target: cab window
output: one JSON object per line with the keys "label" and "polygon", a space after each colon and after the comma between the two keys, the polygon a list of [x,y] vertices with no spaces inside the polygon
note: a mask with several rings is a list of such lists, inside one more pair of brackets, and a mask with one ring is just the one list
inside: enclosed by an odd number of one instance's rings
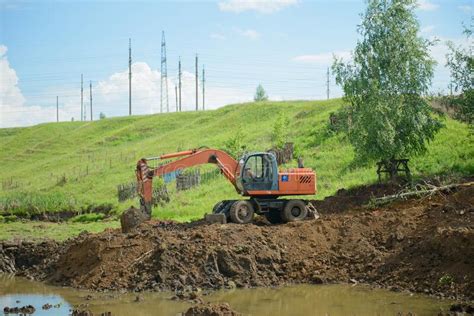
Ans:
{"label": "cab window", "polygon": [[271,160],[266,156],[259,155],[261,156],[253,156],[248,159],[245,165],[244,170],[243,179],[248,180],[258,181],[262,181],[267,180],[272,178]]}
{"label": "cab window", "polygon": [[243,178],[247,180],[254,180],[260,178],[262,178],[263,175],[262,170],[262,157],[260,156],[253,156],[249,158],[248,159],[245,165]]}

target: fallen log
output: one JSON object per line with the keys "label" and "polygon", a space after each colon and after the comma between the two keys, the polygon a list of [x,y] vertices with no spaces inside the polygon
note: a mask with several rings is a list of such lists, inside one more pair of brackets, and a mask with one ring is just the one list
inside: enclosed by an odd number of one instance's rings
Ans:
{"label": "fallen log", "polygon": [[382,205],[393,202],[399,200],[405,200],[409,198],[430,195],[440,192],[447,192],[454,189],[462,187],[468,187],[474,184],[474,182],[466,182],[468,183],[453,184],[437,187],[430,185],[431,189],[427,189],[419,190],[404,192],[400,192],[394,195],[386,196],[377,198],[371,202],[377,206]]}

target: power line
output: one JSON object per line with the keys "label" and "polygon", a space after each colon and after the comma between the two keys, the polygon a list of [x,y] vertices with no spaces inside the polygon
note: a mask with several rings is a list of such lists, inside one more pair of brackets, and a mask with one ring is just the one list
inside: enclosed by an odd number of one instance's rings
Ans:
{"label": "power line", "polygon": [[205,110],[205,69],[203,64],[202,75],[202,102],[203,110]]}
{"label": "power line", "polygon": [[329,71],[329,66],[327,69],[327,82],[326,80],[327,88],[327,99],[329,99],[330,90],[330,86]]}
{"label": "power line", "polygon": [[177,90],[177,86],[175,83],[175,92],[176,106],[176,112],[178,112],[178,95]]}
{"label": "power line", "polygon": [[93,121],[93,111],[92,96],[92,83],[90,80],[90,120]]}
{"label": "power line", "polygon": [[179,85],[179,109],[180,113],[182,109],[182,85],[181,78],[182,74],[181,69],[181,57],[179,57],[178,65],[178,69]]}
{"label": "power line", "polygon": [[198,56],[196,53],[195,60],[195,76],[196,94],[196,110],[197,112],[199,108],[198,105]]}
{"label": "power line", "polygon": [[133,114],[132,113],[132,70],[131,72],[132,59],[131,42],[131,38],[129,38],[129,77],[128,75],[129,83],[129,115]]}
{"label": "power line", "polygon": [[160,91],[161,95],[160,104],[160,111],[162,114],[163,110],[163,105],[164,99],[166,102],[166,108],[168,113],[169,111],[168,86],[167,72],[167,68],[166,49],[165,34],[163,30],[162,32],[161,53],[161,87]]}
{"label": "power line", "polygon": [[83,74],[81,74],[81,121],[83,121]]}

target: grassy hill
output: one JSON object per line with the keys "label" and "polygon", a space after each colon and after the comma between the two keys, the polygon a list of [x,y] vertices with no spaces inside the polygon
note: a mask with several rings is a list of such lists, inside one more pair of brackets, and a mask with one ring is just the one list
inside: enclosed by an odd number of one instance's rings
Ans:
{"label": "grassy hill", "polygon": [[[57,210],[72,208],[78,209],[109,202],[117,212],[133,204],[138,205],[137,201],[117,202],[117,185],[134,181],[135,162],[140,158],[202,146],[220,148],[239,131],[248,151],[262,151],[272,147],[271,134],[277,118],[284,116],[290,121],[287,127],[288,139],[295,143],[297,152],[304,157],[305,165],[314,168],[318,175],[318,199],[331,194],[340,189],[376,181],[375,167],[352,167],[353,151],[344,136],[328,133],[326,126],[330,112],[335,112],[342,103],[340,99],[325,101],[299,101],[252,103],[227,106],[214,111],[174,113],[154,115],[113,118],[91,122],[71,122],[42,124],[33,127],[0,129],[0,176],[2,189],[0,193],[0,207],[12,209],[4,205],[14,205],[17,212]],[[451,173],[474,174],[474,141],[465,124],[446,118],[445,126],[430,145],[424,155],[411,159],[410,165],[415,175],[425,175]],[[200,217],[220,200],[238,197],[233,188],[225,179],[219,177],[207,181],[199,187],[183,192],[174,192],[174,182],[170,183],[171,202],[154,209],[154,217],[184,220]]]}

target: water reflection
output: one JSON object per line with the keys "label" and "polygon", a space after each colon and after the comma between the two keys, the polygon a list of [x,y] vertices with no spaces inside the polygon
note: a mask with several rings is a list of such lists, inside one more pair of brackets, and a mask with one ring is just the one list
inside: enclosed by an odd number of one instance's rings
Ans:
{"label": "water reflection", "polygon": [[[216,292],[203,298],[207,301],[216,302],[228,302],[233,309],[246,315],[276,316],[281,315],[329,315],[333,316],[346,315],[395,315],[400,312],[404,314],[410,312],[419,316],[436,314],[442,310],[446,310],[450,302],[436,300],[428,297],[380,290],[371,290],[363,286],[333,285],[316,286],[306,285],[300,285],[274,289],[258,289],[223,291]],[[34,315],[68,315],[71,306],[82,304],[95,313],[110,311],[114,315],[176,315],[186,310],[191,304],[184,302],[170,301],[171,293],[146,293],[140,294],[142,300],[136,302],[136,294],[100,293],[51,286],[15,277],[0,276],[0,308],[7,306],[21,306],[32,304],[37,310]],[[52,308],[46,311],[40,308],[47,303],[54,305],[60,303],[60,308]]]}

